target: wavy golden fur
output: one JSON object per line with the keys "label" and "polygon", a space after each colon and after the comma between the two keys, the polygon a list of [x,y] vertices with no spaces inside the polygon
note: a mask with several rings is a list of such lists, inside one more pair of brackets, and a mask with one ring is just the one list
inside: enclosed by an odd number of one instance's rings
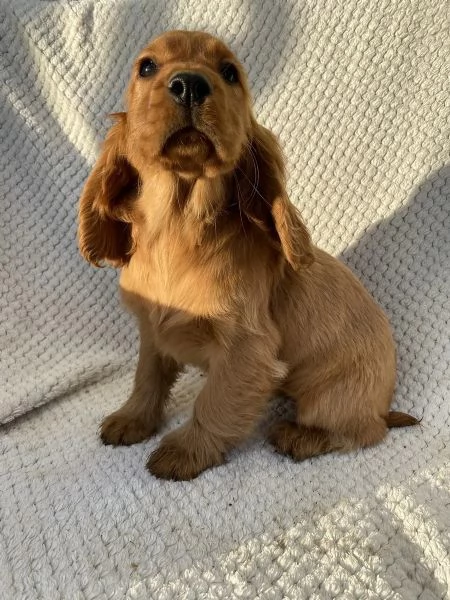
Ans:
{"label": "wavy golden fur", "polygon": [[130,444],[144,440],[158,430],[169,391],[182,366],[187,363],[201,367],[209,374],[188,422],[164,438],[148,460],[148,469],[159,478],[192,479],[205,469],[222,463],[227,452],[251,434],[274,393],[281,392],[296,401],[296,421],[278,423],[269,435],[276,449],[299,460],[333,450],[345,451],[375,444],[384,438],[388,427],[417,423],[413,417],[389,411],[395,384],[395,349],[387,319],[352,273],[341,263],[313,245],[303,221],[286,194],[283,159],[276,138],[254,119],[245,72],[225,44],[205,33],[173,31],[156,39],[141,53],[134,67],[127,95],[127,112],[114,115],[114,122],[80,199],[79,243],[82,256],[95,265],[106,263],[121,267],[120,287],[124,304],[137,315],[140,331],[140,350],[134,388],[126,403],[102,422],[101,437],[106,444]]}

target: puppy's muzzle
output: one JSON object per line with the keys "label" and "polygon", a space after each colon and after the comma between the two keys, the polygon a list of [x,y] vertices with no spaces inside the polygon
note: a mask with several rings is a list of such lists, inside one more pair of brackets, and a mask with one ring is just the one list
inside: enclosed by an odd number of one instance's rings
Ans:
{"label": "puppy's muzzle", "polygon": [[181,72],[174,75],[169,82],[168,87],[170,93],[175,101],[185,107],[190,108],[194,106],[203,104],[206,97],[210,95],[212,91],[209,83],[205,77],[197,73],[189,72]]}

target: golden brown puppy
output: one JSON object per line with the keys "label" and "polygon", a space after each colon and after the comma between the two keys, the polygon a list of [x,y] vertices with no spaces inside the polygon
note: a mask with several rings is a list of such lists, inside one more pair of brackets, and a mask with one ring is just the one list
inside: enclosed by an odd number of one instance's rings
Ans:
{"label": "golden brown puppy", "polygon": [[183,426],[163,438],[158,449],[149,457],[148,469],[159,478],[191,479],[207,468],[222,463],[227,452],[251,434],[272,395],[279,391],[296,400],[297,421],[278,423],[269,436],[276,448],[298,460],[334,450],[345,451],[378,443],[386,436],[387,427],[414,424],[415,418],[389,410],[395,383],[395,350],[387,318],[351,272],[334,258],[312,245],[308,231],[286,194],[283,159],[275,137],[254,120],[245,72],[225,44],[205,33],[174,31],[155,39],[136,60],[128,91],[126,112],[117,114],[99,158],[85,186],[80,203],[79,242],[82,255],[96,266],[103,262],[122,267],[120,284],[123,301],[138,317],[140,332],[140,353],[134,388],[126,404],[103,421],[100,437],[108,444],[130,444],[144,440],[158,430],[168,392],[184,363],[200,366],[209,376],[195,403],[192,418]]}

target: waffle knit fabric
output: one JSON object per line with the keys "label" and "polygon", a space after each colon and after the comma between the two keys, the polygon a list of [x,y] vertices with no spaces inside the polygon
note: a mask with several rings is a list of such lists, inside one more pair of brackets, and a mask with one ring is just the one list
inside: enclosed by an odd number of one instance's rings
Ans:
{"label": "waffle knit fabric", "polygon": [[[449,266],[450,262],[449,39],[448,5],[440,0],[288,0],[276,4],[269,0],[146,0],[0,0],[0,309],[0,597],[8,600],[161,599],[315,599],[432,600],[450,597],[450,521]],[[144,468],[145,458],[161,437],[127,448],[102,447],[96,434],[99,421],[125,399],[131,386],[137,348],[135,323],[118,305],[116,271],[92,269],[78,256],[75,237],[78,197],[108,125],[106,114],[123,108],[123,94],[134,57],[153,35],[172,28],[204,29],[228,41],[249,72],[258,120],[279,135],[288,161],[289,190],[311,230],[314,241],[349,264],[389,314],[398,346],[398,382],[394,406],[424,419],[420,428],[392,431],[383,445],[348,455],[330,455],[297,464],[275,454],[259,435],[231,455],[229,462],[186,484],[157,481]],[[172,395],[165,432],[183,421],[202,383],[202,375],[190,369],[179,381]],[[271,415],[283,410],[276,403]]]}

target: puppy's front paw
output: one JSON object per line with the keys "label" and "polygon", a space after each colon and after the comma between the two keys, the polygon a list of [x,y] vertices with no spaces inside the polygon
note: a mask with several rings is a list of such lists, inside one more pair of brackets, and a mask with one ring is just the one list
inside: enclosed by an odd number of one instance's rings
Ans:
{"label": "puppy's front paw", "polygon": [[176,431],[164,438],[161,442],[160,446],[151,454],[147,463],[147,467],[152,474],[158,478],[172,480],[190,480],[196,477],[203,471],[213,466],[219,465],[224,462],[224,456],[216,450],[197,440],[195,442],[187,436],[182,436]]}
{"label": "puppy's front paw", "polygon": [[119,410],[106,417],[103,421],[100,428],[100,437],[104,444],[111,445],[129,445],[143,441],[149,438],[156,430],[156,425],[150,425],[146,422],[134,416],[128,412]]}

